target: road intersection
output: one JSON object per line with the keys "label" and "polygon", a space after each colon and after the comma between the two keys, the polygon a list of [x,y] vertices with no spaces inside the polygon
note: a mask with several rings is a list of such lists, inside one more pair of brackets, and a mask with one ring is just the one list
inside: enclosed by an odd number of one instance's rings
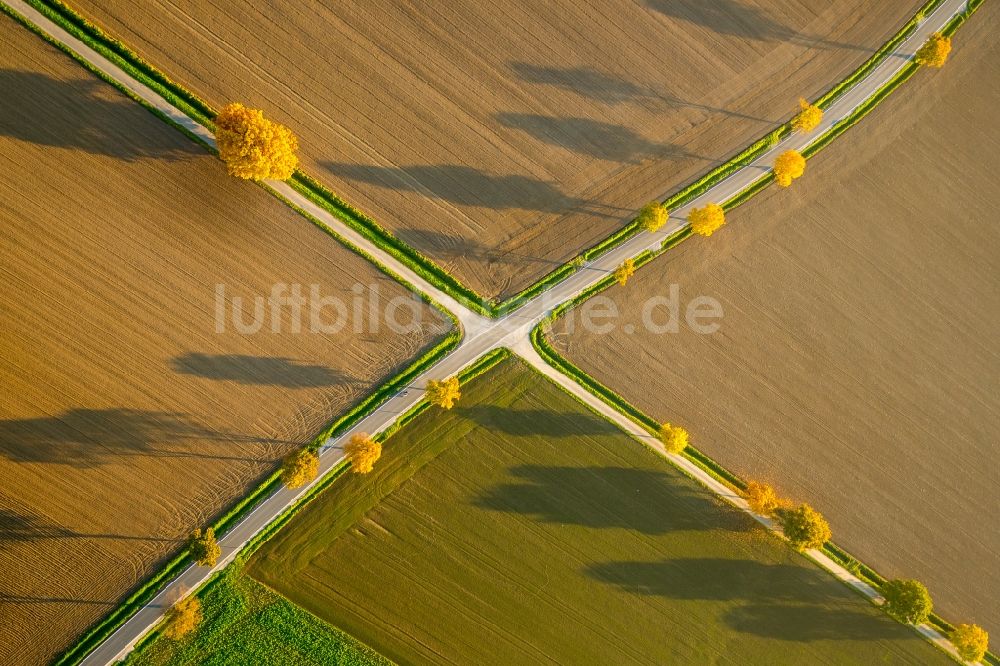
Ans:
{"label": "road intersection", "polygon": [[[321,449],[320,476],[312,484],[293,490],[282,487],[260,503],[252,512],[219,539],[223,554],[215,567],[189,566],[82,661],[88,666],[103,665],[124,658],[141,638],[162,618],[164,610],[184,594],[193,591],[230,562],[251,539],[311,490],[312,485],[343,461],[343,444],[358,432],[375,434],[387,428],[422,399],[427,381],[453,376],[492,350],[506,347],[596,411],[659,452],[684,471],[731,504],[749,513],[744,499],[683,456],[667,453],[647,431],[545,362],[531,344],[530,333],[556,307],[571,300],[605,278],[626,260],[661,246],[662,242],[686,226],[689,209],[711,203],[722,203],[739,194],[769,173],[776,156],[787,149],[802,150],[872,97],[907,64],[928,35],[943,28],[955,15],[966,9],[965,0],[946,0],[918,26],[915,32],[865,77],[845,92],[825,111],[822,124],[810,135],[792,134],[682,208],[673,212],[666,226],[657,232],[641,232],[592,261],[524,305],[496,320],[481,316],[422,278],[406,265],[283,182],[265,182],[265,186],[330,229],[332,233],[376,259],[383,269],[395,274],[451,312],[462,327],[463,337],[458,346],[396,394],[337,438],[326,441]],[[2,0],[45,33],[211,147],[215,145],[213,133],[21,0]],[[819,565],[872,600],[879,600],[877,591],[817,550],[805,553]],[[934,628],[923,624],[916,630],[954,655],[953,646]],[[769,518],[750,513],[768,529],[779,531]]]}

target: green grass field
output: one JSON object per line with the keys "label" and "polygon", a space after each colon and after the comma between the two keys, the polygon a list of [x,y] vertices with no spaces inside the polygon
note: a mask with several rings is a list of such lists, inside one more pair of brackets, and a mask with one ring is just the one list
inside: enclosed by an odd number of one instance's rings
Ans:
{"label": "green grass field", "polygon": [[724,505],[653,453],[595,415],[519,361],[510,360],[464,387],[462,400],[451,413],[430,409],[386,442],[383,459],[370,476],[345,476],[309,505],[259,551],[248,565],[249,573],[302,606],[399,663],[513,664],[518,663],[947,663],[947,658],[909,629],[894,622],[736,510]]}
{"label": "green grass field", "polygon": [[335,629],[246,576],[239,565],[234,565],[201,595],[205,619],[194,635],[180,642],[159,637],[144,648],[132,654],[125,663],[130,666],[165,665],[241,665],[252,664],[370,666],[387,666],[389,662],[341,631]]}

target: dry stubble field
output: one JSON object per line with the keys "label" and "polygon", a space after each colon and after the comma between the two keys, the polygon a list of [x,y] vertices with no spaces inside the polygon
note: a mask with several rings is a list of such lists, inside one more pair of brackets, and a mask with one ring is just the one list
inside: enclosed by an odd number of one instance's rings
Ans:
{"label": "dry stubble field", "polygon": [[863,62],[923,3],[919,0],[872,2],[864,0],[643,0],[402,4],[389,0],[351,0],[324,7],[317,3],[175,0],[136,3],[123,0],[69,0],[71,4],[212,105],[241,100],[263,108],[300,134],[305,170],[487,297],[511,295],[624,224],[644,202],[676,190],[791,116],[799,96],[816,97]]}
{"label": "dry stubble field", "polygon": [[[227,178],[223,166],[204,150],[7,17],[0,14],[0,244],[4,285],[0,318],[0,657],[3,664],[37,664],[52,657],[180,546],[182,537],[250,489],[285,450],[312,439],[324,425],[446,330],[443,319],[424,305],[425,329],[408,335],[381,333],[291,334],[215,332],[215,284],[225,283],[231,295],[267,295],[273,282],[319,283],[324,294],[350,299],[355,281],[378,286],[384,297],[407,294],[404,289],[257,187]],[[290,311],[284,311],[283,331],[290,331]]]}
{"label": "dry stubble field", "polygon": [[[1000,460],[1000,228],[996,223],[1000,150],[997,111],[1000,106],[1000,48],[994,36],[1000,25],[1000,7],[988,2],[958,34],[954,59],[940,72],[921,71],[855,128],[811,161],[804,177],[787,192],[773,188],[730,215],[730,224],[708,240],[690,240],[640,271],[626,287],[607,291],[639,333],[566,334],[564,320],[552,336],[557,347],[588,372],[655,417],[686,424],[699,447],[741,475],[769,480],[791,497],[812,501],[831,521],[835,540],[887,576],[919,577],[928,585],[943,616],[956,621],[974,621],[1000,635],[1000,504],[996,490],[996,470]],[[726,312],[719,333],[701,337],[682,325],[680,335],[643,333],[639,312],[648,297],[666,293],[671,283],[679,284],[683,300],[702,294],[718,298]]]}

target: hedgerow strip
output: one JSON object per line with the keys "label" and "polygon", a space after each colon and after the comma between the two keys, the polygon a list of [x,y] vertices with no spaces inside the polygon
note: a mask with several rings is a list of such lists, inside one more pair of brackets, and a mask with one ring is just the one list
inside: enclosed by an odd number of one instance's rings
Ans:
{"label": "hedgerow strip", "polygon": [[917,28],[918,24],[941,5],[944,0],[928,0],[914,15],[907,23],[902,26],[892,38],[884,44],[867,60],[851,74],[818,99],[815,103],[822,108],[826,109],[849,88],[864,78],[873,70],[894,50],[904,41],[910,37]]}
{"label": "hedgerow strip", "polygon": [[[664,200],[662,204],[669,210],[683,207],[740,169],[753,161],[792,132],[790,120],[772,130],[738,153]],[[824,109],[828,107],[849,88],[864,78],[888,56],[896,47],[910,36],[916,28],[920,17],[925,16],[938,7],[944,0],[928,0],[925,5],[865,62],[816,101],[817,105]],[[561,281],[573,273],[575,269],[572,264],[564,264],[535,283],[494,308],[501,312],[508,312],[513,308]],[[589,261],[615,248],[642,231],[634,218],[620,229],[593,246],[581,252],[579,256]],[[747,193],[744,199],[733,203],[731,207],[736,207],[765,187],[765,182],[752,192]]]}
{"label": "hedgerow strip", "polygon": [[[586,390],[641,427],[652,435],[656,435],[660,425],[658,421],[633,405],[616,392],[602,384],[556,351],[549,342],[544,333],[544,328],[554,317],[539,324],[531,333],[531,341],[536,351],[551,365],[573,379]],[[888,580],[830,540],[822,546],[821,550],[834,561],[877,590]],[[742,491],[748,486],[745,481],[703,452],[690,445],[680,454],[735,490]],[[933,612],[928,621],[947,637],[954,626]],[[1000,658],[990,651],[983,660],[987,663],[1000,666]]]}
{"label": "hedgerow strip", "polygon": [[[431,284],[478,313],[492,317],[501,316],[570,276],[577,270],[573,263],[564,264],[511,297],[502,301],[485,299],[424,255],[307,175],[298,171],[289,182],[298,191],[409,267]],[[31,5],[162,96],[170,103],[208,127],[213,129],[214,109],[191,92],[162,73],[122,43],[106,33],[59,0],[25,0]],[[791,132],[790,122],[786,122],[668,198],[662,203],[669,209],[682,207],[762,154]],[[916,29],[919,18],[933,12],[944,0],[928,0],[925,5],[864,63],[816,101],[824,109],[850,87],[866,76]],[[587,262],[616,247],[642,230],[633,220],[603,240],[579,254]],[[974,0],[969,4],[973,12],[982,0]],[[170,120],[154,110],[161,119]]]}
{"label": "hedgerow strip", "polygon": [[[173,81],[122,43],[106,33],[59,0],[25,0],[31,6],[127,73],[132,78],[147,86],[179,110],[213,131],[216,110],[185,88]],[[495,316],[495,309],[478,294],[464,285],[449,273],[301,171],[296,171],[289,183],[292,187],[410,268],[433,285],[475,311],[486,316]],[[72,56],[89,70],[121,91],[214,153],[215,149],[142,100],[67,47],[50,38],[34,26],[30,26],[33,31]],[[6,13],[20,19],[16,12],[4,6]]]}
{"label": "hedgerow strip", "polygon": [[495,316],[495,309],[478,294],[464,285],[453,276],[422,254],[340,198],[308,175],[298,170],[289,182],[294,189],[314,203],[333,215],[401,262],[441,291],[448,294],[467,307],[485,316]]}
{"label": "hedgerow strip", "polygon": [[[63,666],[80,663],[85,656],[121,626],[132,615],[155,596],[167,582],[186,568],[191,561],[186,549],[172,558],[113,610],[89,629],[70,647],[55,660],[54,665]],[[462,334],[453,328],[446,337],[431,348],[399,374],[380,386],[348,411],[334,421],[309,445],[314,448],[331,436],[336,436],[349,428],[372,412],[396,392],[458,345]],[[211,525],[220,536],[234,526],[281,485],[280,470],[276,470],[264,479],[251,493],[244,497],[213,521]]]}
{"label": "hedgerow strip", "polygon": [[[573,379],[586,390],[655,436],[659,423],[626,400],[620,394],[605,386],[556,351],[545,336],[545,329],[566,312],[613,284],[614,280],[609,278],[602,281],[556,309],[531,331],[531,342],[538,353],[554,367]],[[919,69],[919,65],[911,62],[904,67],[849,116],[832,127],[818,140],[802,152],[804,156],[811,157],[855,124]],[[820,548],[828,557],[877,590],[888,580],[830,540]],[[746,482],[698,449],[689,445],[682,455],[735,489],[741,491],[746,489]],[[775,175],[771,172],[754,181],[751,185],[724,203],[723,207],[728,211],[740,205],[773,182]],[[955,16],[941,32],[951,36],[981,5],[983,0],[970,0],[967,12]],[[691,228],[686,226],[666,240],[661,250],[645,258],[645,263],[689,237]],[[955,627],[933,612],[927,621],[947,637]],[[1000,656],[988,651],[982,661],[993,666],[1000,666]],[[935,0],[924,6],[930,12],[943,0]]]}
{"label": "hedgerow strip", "polygon": [[[289,522],[293,516],[316,498],[342,476],[350,467],[350,463],[345,459],[333,468],[305,494],[283,510],[279,515],[248,541],[228,566],[216,572],[194,592],[200,597],[209,591],[231,567],[244,566],[251,556],[267,541]],[[498,348],[485,354],[473,363],[462,370],[457,375],[463,384],[487,372],[512,355],[507,348]],[[384,442],[419,415],[432,406],[426,400],[422,400],[402,414],[388,427],[374,436],[375,441]],[[139,650],[157,637],[162,633],[162,625],[157,625],[135,644],[134,650]],[[357,422],[358,418],[347,421],[345,416],[331,430],[331,436],[337,436]],[[273,476],[280,484],[280,472],[276,472]]]}

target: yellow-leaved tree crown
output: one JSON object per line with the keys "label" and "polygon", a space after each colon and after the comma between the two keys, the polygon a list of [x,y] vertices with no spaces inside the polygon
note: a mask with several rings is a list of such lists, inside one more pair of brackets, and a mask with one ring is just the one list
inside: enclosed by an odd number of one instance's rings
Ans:
{"label": "yellow-leaved tree crown", "polygon": [[307,449],[301,449],[291,453],[285,457],[282,464],[281,473],[282,482],[289,488],[298,488],[315,479],[318,474],[319,466],[319,457],[317,452]]}
{"label": "yellow-leaved tree crown", "polygon": [[774,163],[774,170],[776,181],[780,187],[788,187],[793,180],[802,176],[806,166],[806,160],[797,150],[787,150],[780,154],[776,159]]}
{"label": "yellow-leaved tree crown", "polygon": [[916,54],[915,60],[918,64],[930,67],[940,68],[945,64],[952,47],[951,38],[938,32],[931,34]]}
{"label": "yellow-leaved tree crown", "polygon": [[688,219],[693,232],[703,236],[711,236],[713,232],[725,224],[725,214],[724,210],[720,205],[713,203],[708,203],[704,207],[692,209],[688,215]]}
{"label": "yellow-leaved tree crown", "polygon": [[802,133],[807,133],[815,129],[822,122],[823,112],[819,106],[810,103],[802,97],[799,101],[800,111],[792,119],[791,123],[794,131]]}
{"label": "yellow-leaved tree crown", "polygon": [[426,397],[429,402],[445,409],[451,409],[457,400],[461,397],[459,381],[457,377],[453,377],[443,380],[429,380],[426,387]]}
{"label": "yellow-leaved tree crown", "polygon": [[231,103],[222,109],[216,118],[216,140],[220,158],[225,162],[230,175],[249,180],[263,180],[267,179],[286,180],[293,174],[298,164],[298,159],[295,153],[298,147],[297,138],[287,127],[266,119],[260,110],[248,108],[239,103]]}
{"label": "yellow-leaved tree crown", "polygon": [[614,271],[613,275],[619,285],[624,286],[628,280],[636,271],[634,259],[628,258]]}
{"label": "yellow-leaved tree crown", "polygon": [[648,231],[656,231],[665,225],[669,218],[669,214],[666,208],[657,201],[651,201],[644,206],[640,211],[636,219],[639,226]]}
{"label": "yellow-leaved tree crown", "polygon": [[201,603],[199,599],[192,595],[175,603],[166,613],[163,633],[168,639],[178,640],[192,632],[200,623],[203,616]]}
{"label": "yellow-leaved tree crown", "polygon": [[363,432],[353,435],[344,450],[347,457],[350,461],[352,471],[361,474],[366,474],[372,471],[375,463],[381,457],[382,445]]}
{"label": "yellow-leaved tree crown", "polygon": [[683,427],[670,424],[665,422],[660,428],[659,437],[666,449],[671,453],[679,454],[687,448],[689,441],[688,433]]}

